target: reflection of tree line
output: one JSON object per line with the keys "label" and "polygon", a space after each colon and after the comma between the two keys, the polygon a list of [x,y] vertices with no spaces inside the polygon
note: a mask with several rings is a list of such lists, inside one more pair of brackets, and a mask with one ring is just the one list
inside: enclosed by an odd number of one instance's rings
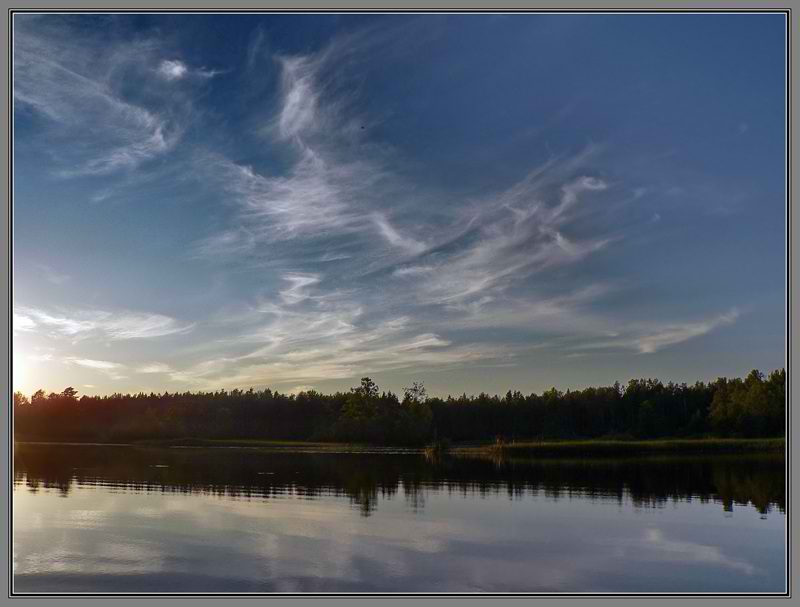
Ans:
{"label": "reflection of tree line", "polygon": [[636,507],[661,507],[670,502],[693,500],[722,503],[727,511],[735,504],[753,504],[762,515],[776,507],[785,512],[784,460],[781,454],[681,458],[667,457],[584,460],[506,460],[446,458],[434,463],[418,455],[360,454],[308,454],[230,450],[18,445],[15,450],[15,483],[35,492],[41,489],[58,490],[66,497],[74,486],[102,486],[112,491],[196,493],[246,499],[269,499],[275,497],[315,498],[325,496],[346,497],[366,515],[371,513],[382,498],[392,498],[401,490],[410,508],[417,510],[424,508],[426,493],[441,492],[466,496],[505,496],[514,500],[535,494],[556,500],[574,497],[592,500],[617,500],[620,504],[629,498]]}

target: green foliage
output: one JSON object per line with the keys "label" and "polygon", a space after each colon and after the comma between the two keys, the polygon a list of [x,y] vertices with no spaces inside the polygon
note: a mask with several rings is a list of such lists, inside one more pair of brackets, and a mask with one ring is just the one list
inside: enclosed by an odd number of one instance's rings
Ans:
{"label": "green foliage", "polygon": [[293,396],[266,390],[121,395],[79,398],[73,388],[47,395],[40,389],[29,400],[21,393],[14,394],[14,416],[16,437],[28,440],[122,442],[143,440],[220,439],[359,442],[376,444],[421,445],[445,439],[456,442],[492,441],[500,435],[507,445],[521,439],[547,440],[592,439],[623,436],[643,438],[696,437],[711,433],[723,437],[776,437],[785,435],[785,370],[778,370],[765,376],[755,370],[743,379],[721,378],[712,383],[678,384],[643,378],[612,386],[562,392],[554,388],[539,395],[508,391],[504,396],[488,395],[430,398],[421,383],[405,389],[402,401],[392,392],[381,392],[375,382],[366,377],[351,391],[325,395],[311,390]]}
{"label": "green foliage", "polygon": [[638,432],[641,437],[653,437],[658,436],[663,426],[663,421],[659,412],[654,404],[650,400],[646,400],[639,406],[638,419]]}
{"label": "green foliage", "polygon": [[416,383],[410,388],[406,388],[402,404],[393,393],[380,394],[378,386],[368,377],[361,379],[361,385],[351,390],[337,419],[334,435],[334,439],[352,442],[365,442],[381,444],[418,444],[424,441],[428,434],[432,418],[432,412],[426,401],[427,395],[424,386]]}
{"label": "green foliage", "polygon": [[710,417],[712,428],[719,436],[749,437],[783,435],[785,431],[785,370],[773,371],[768,378],[755,369],[744,380],[738,379],[729,380],[722,378],[717,381],[716,389],[711,406]]}
{"label": "green foliage", "polygon": [[422,443],[428,437],[433,417],[431,408],[427,401],[427,391],[421,383],[414,382],[411,388],[406,387],[398,424],[398,435],[403,438],[406,443]]}

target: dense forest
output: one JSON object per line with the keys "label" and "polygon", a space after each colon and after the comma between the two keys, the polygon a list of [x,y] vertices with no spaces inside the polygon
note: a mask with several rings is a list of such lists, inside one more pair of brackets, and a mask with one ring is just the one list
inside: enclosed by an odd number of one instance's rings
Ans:
{"label": "dense forest", "polygon": [[539,395],[508,391],[504,396],[428,397],[424,386],[414,383],[401,397],[391,392],[382,392],[372,380],[364,377],[358,387],[328,395],[311,390],[290,396],[269,390],[242,390],[190,393],[81,396],[72,388],[48,395],[40,389],[29,398],[18,392],[14,394],[15,437],[20,440],[115,442],[154,439],[200,438],[207,439],[262,439],[365,442],[377,444],[418,445],[434,440],[466,441],[535,439],[648,438],[713,436],[728,437],[769,437],[785,435],[785,372],[782,368],[766,376],[755,369],[745,378],[722,378],[710,383],[678,384],[649,379],[630,380],[629,384],[562,392],[553,388]]}

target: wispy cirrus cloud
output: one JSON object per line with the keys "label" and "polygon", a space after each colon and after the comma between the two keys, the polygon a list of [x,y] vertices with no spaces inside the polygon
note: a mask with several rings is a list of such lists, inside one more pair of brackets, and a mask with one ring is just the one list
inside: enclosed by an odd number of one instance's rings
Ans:
{"label": "wispy cirrus cloud", "polygon": [[245,228],[239,228],[227,229],[209,236],[192,244],[191,253],[194,257],[205,259],[229,259],[236,256],[243,257],[255,250],[257,243],[255,235]]}
{"label": "wispy cirrus cloud", "polygon": [[427,248],[426,244],[406,235],[401,234],[391,225],[385,215],[378,213],[374,213],[373,219],[378,227],[381,236],[392,245],[411,254],[420,254]]}
{"label": "wispy cirrus cloud", "polygon": [[158,65],[157,73],[163,78],[170,81],[175,80],[181,80],[187,78],[202,78],[206,79],[214,77],[224,72],[217,70],[210,70],[202,68],[190,68],[185,62],[175,59],[171,60],[165,59]]}
{"label": "wispy cirrus cloud", "polygon": [[63,176],[98,175],[135,167],[172,149],[182,134],[179,113],[150,110],[139,102],[128,99],[118,90],[114,77],[123,72],[129,77],[148,62],[159,46],[153,41],[139,41],[122,53],[110,51],[99,38],[95,42],[85,36],[78,37],[68,28],[51,24],[43,27],[41,20],[15,19],[14,46],[14,98],[18,105],[30,109],[50,120],[49,131],[54,138],[71,138],[70,157],[58,160],[69,167],[60,171]]}
{"label": "wispy cirrus cloud", "polygon": [[137,373],[144,374],[164,374],[169,373],[173,371],[172,367],[164,363],[154,362],[155,363],[150,363],[139,366],[136,370]]}
{"label": "wispy cirrus cloud", "polygon": [[[580,195],[586,192],[606,190],[608,186],[600,179],[581,176],[563,184],[557,204],[548,207],[543,197],[542,185],[529,175],[523,181],[497,197],[503,204],[487,203],[486,208],[495,210],[475,217],[475,238],[447,251],[436,250],[427,261],[424,256],[417,263],[400,266],[394,271],[394,275],[416,285],[421,298],[426,303],[450,304],[490,296],[495,297],[511,284],[533,273],[557,266],[577,263],[587,256],[602,249],[613,240],[610,236],[604,235],[576,240],[567,236],[561,227],[568,224],[570,209],[578,203]],[[538,169],[535,173],[547,181],[548,174]]]}
{"label": "wispy cirrus cloud", "polygon": [[[81,177],[103,189],[85,197],[95,203],[138,203],[160,205],[174,201],[165,217],[184,217],[168,250],[179,256],[189,242],[189,275],[211,286],[192,309],[212,318],[198,326],[154,312],[64,309],[47,304],[15,307],[14,331],[32,346],[40,335],[58,340],[54,361],[69,353],[74,371],[141,374],[141,384],[169,379],[196,388],[274,384],[299,387],[371,373],[410,370],[431,371],[476,365],[521,365],[531,347],[553,356],[661,351],[736,322],[736,314],[710,310],[699,320],[675,308],[650,325],[624,317],[611,298],[637,281],[620,250],[675,225],[676,215],[656,206],[677,180],[629,179],[630,164],[608,161],[617,151],[601,144],[575,147],[580,135],[544,143],[536,126],[519,114],[503,130],[522,133],[505,152],[488,131],[470,140],[470,122],[447,150],[447,134],[458,118],[426,74],[410,85],[419,113],[386,98],[386,81],[371,77],[387,70],[386,54],[409,53],[409,30],[419,35],[418,23],[390,32],[379,25],[363,33],[344,32],[318,51],[292,55],[267,43],[268,31],[264,23],[247,30],[239,56],[206,53],[152,28],[133,32],[116,20],[121,36],[91,30],[78,37],[67,19],[16,29],[15,98],[45,153],[52,148],[65,176]],[[60,264],[57,271],[40,268],[40,278],[57,286],[79,274]],[[127,367],[103,367],[106,346],[125,349]],[[565,130],[585,127],[574,111],[564,108],[556,117]],[[153,345],[128,342],[191,332],[192,338]],[[225,91],[211,89],[223,83],[216,61],[232,66]],[[504,165],[475,162],[490,156]],[[431,122],[446,115],[447,129]],[[113,180],[92,178],[118,171]],[[631,317],[648,317],[639,306]],[[70,145],[46,146],[50,140]]]}
{"label": "wispy cirrus cloud", "polygon": [[574,349],[583,350],[607,349],[612,350],[632,350],[642,354],[654,353],[669,346],[675,345],[706,334],[722,326],[734,324],[740,316],[740,312],[735,308],[728,312],[706,320],[686,323],[658,323],[655,327],[649,326],[644,326],[622,329],[620,334],[605,339],[601,338],[591,342],[575,346]]}
{"label": "wispy cirrus cloud", "polygon": [[418,249],[411,238],[398,238],[383,212],[375,214],[377,200],[396,194],[391,191],[398,184],[384,163],[385,149],[365,141],[356,125],[367,120],[344,113],[349,101],[344,94],[333,95],[336,78],[332,69],[353,50],[347,43],[341,43],[316,54],[273,57],[281,72],[278,109],[262,130],[275,146],[282,146],[290,161],[288,169],[275,174],[233,161],[223,155],[211,154],[197,156],[198,173],[212,176],[211,181],[222,189],[238,206],[237,223],[197,244],[196,251],[211,255],[223,250],[232,254],[252,252],[261,244],[269,245],[294,239],[325,239],[347,235],[362,244],[377,232],[387,238],[389,243]]}
{"label": "wispy cirrus cloud", "polygon": [[183,78],[188,74],[189,70],[187,66],[183,62],[176,60],[163,60],[158,68],[159,75],[168,80],[174,80]]}
{"label": "wispy cirrus cloud", "polygon": [[[358,212],[372,191],[369,187],[381,178],[380,173],[375,173],[369,163],[357,161],[346,163],[332,162],[310,149],[303,149],[294,165],[285,175],[265,176],[248,166],[242,166],[222,157],[212,156],[202,159],[199,164],[205,173],[216,176],[217,181],[239,206],[241,228],[226,231],[227,237],[223,244],[241,243],[245,232],[253,243],[284,241],[298,237],[320,237],[332,234],[355,233],[368,221]],[[221,238],[217,236],[204,246],[212,246]]]}
{"label": "wispy cirrus cloud", "polygon": [[323,329],[317,336],[308,332],[300,339],[285,341],[244,356],[218,358],[202,362],[170,374],[174,380],[202,388],[250,385],[279,385],[289,383],[349,379],[363,374],[422,367],[429,371],[480,363],[490,360],[508,359],[511,355],[508,349],[480,344],[456,345],[434,333],[416,333],[406,330],[383,331],[371,328],[341,329],[334,340],[335,331],[328,332]]}
{"label": "wispy cirrus cloud", "polygon": [[284,302],[288,304],[292,304],[297,303],[309,297],[308,290],[309,287],[320,282],[320,277],[316,275],[306,274],[290,273],[284,275],[283,279],[291,284],[291,286],[281,291],[280,295]]}
{"label": "wispy cirrus cloud", "polygon": [[[406,208],[413,186],[403,183],[369,146],[353,146],[352,121],[343,112],[349,101],[337,99],[330,83],[332,76],[326,72],[336,67],[335,58],[350,53],[341,42],[315,55],[277,58],[282,71],[281,102],[269,131],[295,152],[296,160],[285,174],[271,177],[221,157],[202,158],[203,174],[217,175],[239,206],[239,226],[227,229],[199,243],[197,250],[208,255],[249,253],[260,249],[259,245],[294,239],[327,239],[348,237],[387,260],[430,253],[431,263],[410,264],[397,270],[397,275],[436,276],[426,284],[430,300],[457,299],[480,291],[519,271],[577,260],[605,246],[610,240],[602,238],[575,242],[560,229],[583,194],[607,190],[609,185],[600,178],[584,175],[573,176],[577,169],[600,148],[594,144],[570,159],[555,159],[526,176],[520,183],[475,206],[477,211],[465,221],[460,211],[438,230],[427,228],[428,234],[419,236],[417,226],[390,221],[388,208]],[[479,237],[469,250],[450,247],[445,253],[441,248],[466,228],[472,224]],[[547,190],[557,190],[557,204],[546,206],[536,197]],[[373,263],[377,257],[363,254],[358,261]],[[442,285],[441,275],[450,279],[453,286]]]}
{"label": "wispy cirrus cloud", "polygon": [[70,275],[60,272],[45,264],[35,263],[31,265],[35,272],[44,278],[45,280],[54,285],[59,286],[66,284],[71,279]]}
{"label": "wispy cirrus cloud", "polygon": [[75,365],[95,371],[99,372],[107,376],[111,379],[116,380],[124,379],[127,377],[120,373],[126,368],[122,364],[109,361],[84,358],[74,357],[64,357],[62,360],[65,365]]}
{"label": "wispy cirrus cloud", "polygon": [[312,56],[279,57],[282,70],[283,103],[277,120],[278,132],[283,139],[293,139],[302,144],[302,137],[313,131],[320,126],[320,117],[318,105],[319,94],[315,80],[321,63],[320,59]]}
{"label": "wispy cirrus cloud", "polygon": [[[593,350],[614,347],[648,353],[691,338],[726,323],[666,324],[656,330],[624,333],[625,323],[594,311],[594,303],[612,289],[612,285],[547,280],[557,272],[566,277],[586,260],[626,238],[613,215],[640,197],[616,193],[617,183],[592,167],[604,148],[592,143],[577,153],[554,156],[505,189],[437,209],[436,222],[425,221],[423,204],[434,198],[404,182],[385,159],[392,157],[367,146],[353,145],[359,135],[347,113],[353,98],[338,98],[333,76],[343,63],[332,60],[343,52],[341,43],[313,55],[276,58],[281,75],[278,108],[264,132],[293,159],[285,173],[272,175],[216,155],[202,159],[203,173],[214,174],[237,205],[236,223],[199,244],[200,252],[237,259],[295,245],[340,260],[339,283],[344,279],[349,296],[333,305],[325,298],[334,283],[302,263],[275,277],[291,286],[277,290],[281,301],[260,307],[271,322],[247,332],[243,341],[264,344],[248,353],[228,353],[172,375],[186,381],[255,381],[260,373],[279,382],[319,381],[357,373],[357,364],[377,370],[417,365],[475,364],[479,360],[493,360],[500,350],[490,341],[472,345],[472,351],[441,335],[440,326],[459,331],[513,326],[532,334],[583,336]],[[388,303],[417,318],[413,328],[383,336],[375,327],[381,323],[390,328],[395,319],[380,309]],[[344,241],[354,248],[339,257],[331,249]],[[531,277],[541,277],[548,289],[531,289]],[[384,297],[376,297],[366,285],[372,281]]]}
{"label": "wispy cirrus cloud", "polygon": [[496,298],[487,296],[471,301],[450,304],[447,309],[459,313],[448,320],[448,325],[457,328],[497,328],[501,327],[514,328],[524,327],[532,329],[541,334],[575,334],[594,335],[607,333],[617,326],[613,320],[603,317],[592,311],[592,306],[615,290],[611,285],[599,283],[555,295],[534,294],[533,296]]}
{"label": "wispy cirrus cloud", "polygon": [[179,369],[170,374],[173,380],[204,389],[217,386],[258,385],[315,382],[356,377],[366,372],[409,369],[421,366],[433,370],[513,358],[513,348],[474,343],[456,343],[407,316],[369,318],[364,308],[345,294],[322,295],[310,294],[300,302],[286,302],[266,304],[245,314],[240,314],[232,326],[229,320],[225,325],[228,336],[222,343],[208,345],[211,353],[227,350],[227,355],[202,360],[188,367]]}
{"label": "wispy cirrus cloud", "polygon": [[108,361],[69,357],[64,359],[66,363],[75,364],[88,368],[100,370],[108,370],[119,369],[123,367],[121,364]]}
{"label": "wispy cirrus cloud", "polygon": [[37,327],[36,323],[30,316],[17,312],[13,312],[13,327],[14,333],[32,331]]}
{"label": "wispy cirrus cloud", "polygon": [[147,339],[188,332],[194,325],[181,325],[173,318],[164,315],[122,311],[115,312],[99,310],[50,311],[32,307],[18,306],[15,310],[15,331],[38,333],[57,338],[69,338],[75,341],[91,338],[114,340]]}

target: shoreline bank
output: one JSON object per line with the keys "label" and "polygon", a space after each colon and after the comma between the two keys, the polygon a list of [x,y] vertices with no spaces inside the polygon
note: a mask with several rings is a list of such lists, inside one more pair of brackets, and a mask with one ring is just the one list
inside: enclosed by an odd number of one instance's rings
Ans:
{"label": "shoreline bank", "polygon": [[[696,439],[608,440],[600,439],[552,441],[516,441],[508,443],[470,444],[453,444],[437,452],[441,454],[468,455],[543,456],[556,455],[562,456],[577,455],[630,455],[650,453],[737,453],[786,451],[785,438],[747,439],[700,438]],[[125,443],[107,443],[75,441],[15,440],[19,444],[126,447],[207,448],[244,449],[294,451],[323,453],[327,452],[370,453],[425,453],[431,451],[431,447],[409,447],[347,443],[261,440],[183,438],[179,439],[158,439],[134,441]]]}

